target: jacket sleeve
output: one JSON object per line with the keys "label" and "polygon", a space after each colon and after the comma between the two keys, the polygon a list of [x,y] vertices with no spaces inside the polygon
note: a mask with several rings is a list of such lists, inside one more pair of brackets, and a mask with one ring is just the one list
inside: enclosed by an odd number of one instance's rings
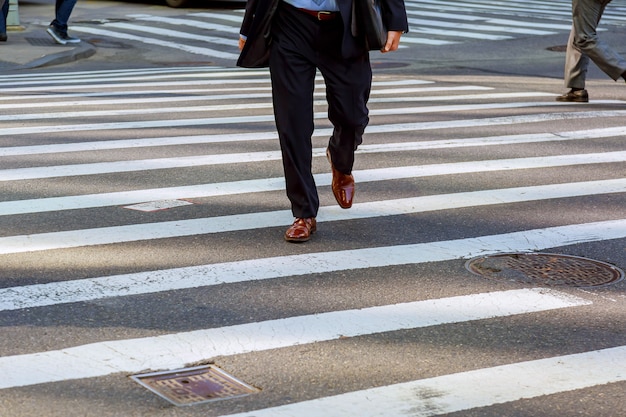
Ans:
{"label": "jacket sleeve", "polygon": [[267,67],[269,62],[269,54],[271,42],[271,30],[273,18],[280,0],[250,0],[247,4],[242,23],[240,34],[247,38],[242,50],[237,61],[237,65],[246,68],[254,68]]}
{"label": "jacket sleeve", "polygon": [[244,15],[241,26],[240,30],[240,34],[241,34],[247,37],[249,35],[252,24],[253,19],[255,15],[258,1],[256,0],[248,0],[246,4]]}
{"label": "jacket sleeve", "polygon": [[382,5],[384,9],[383,17],[385,21],[385,25],[388,31],[397,31],[408,32],[409,28],[404,0],[382,0]]}

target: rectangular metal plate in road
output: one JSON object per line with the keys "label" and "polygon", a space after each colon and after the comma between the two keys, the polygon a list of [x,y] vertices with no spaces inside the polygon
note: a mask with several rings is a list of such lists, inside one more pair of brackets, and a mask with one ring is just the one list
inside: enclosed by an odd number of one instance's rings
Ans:
{"label": "rectangular metal plate in road", "polygon": [[213,365],[196,367],[131,376],[131,378],[148,389],[175,405],[180,406],[197,404],[224,399],[240,397],[261,391],[239,380]]}

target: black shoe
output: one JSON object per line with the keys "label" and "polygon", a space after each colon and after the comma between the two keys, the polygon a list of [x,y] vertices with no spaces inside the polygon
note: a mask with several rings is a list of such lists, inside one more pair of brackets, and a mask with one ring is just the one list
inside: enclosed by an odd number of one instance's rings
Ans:
{"label": "black shoe", "polygon": [[0,41],[2,42],[6,42],[8,38],[7,39],[7,34],[5,33],[0,33]]}
{"label": "black shoe", "polygon": [[59,44],[64,45],[68,43],[78,43],[82,40],[70,36],[66,33],[61,32],[57,28],[52,25],[50,25],[46,31],[55,41],[55,42]]}
{"label": "black shoe", "polygon": [[588,94],[587,90],[577,90],[571,89],[570,91],[560,96],[556,97],[556,101],[565,102],[588,102],[589,100]]}

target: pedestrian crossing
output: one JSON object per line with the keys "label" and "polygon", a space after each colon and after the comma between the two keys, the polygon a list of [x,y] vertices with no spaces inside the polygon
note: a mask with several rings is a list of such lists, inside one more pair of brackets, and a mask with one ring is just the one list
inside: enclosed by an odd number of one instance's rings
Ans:
{"label": "pedestrian crossing", "polygon": [[[16,357],[1,358],[7,375],[14,376],[0,382],[2,388],[74,378],[91,377],[119,372],[140,372],[147,366],[158,369],[171,367],[175,368],[203,359],[205,355],[215,357],[317,342],[343,337],[353,337],[374,332],[387,331],[438,325],[448,321],[452,323],[508,315],[520,314],[547,309],[567,308],[586,304],[584,300],[566,299],[557,294],[553,296],[544,294],[539,290],[515,290],[510,292],[486,294],[377,307],[366,309],[338,311],[314,315],[247,324],[139,340],[128,340],[81,346],[59,351]],[[22,371],[32,368],[31,374],[38,369],[50,369],[50,362],[55,368],[66,362],[56,377],[47,372],[35,381],[32,376],[25,378],[22,372],[10,372],[11,368]],[[203,342],[204,346],[201,352],[190,352],[185,344],[179,344],[182,338],[192,339],[186,344],[196,345],[195,339]],[[138,361],[135,354],[142,351],[144,358]],[[72,357],[71,361],[64,360],[68,355]],[[165,352],[155,355],[152,351]]]}
{"label": "pedestrian crossing", "polygon": [[[202,67],[183,67],[64,73],[21,74],[1,77],[0,182],[0,399],[4,402],[33,395],[28,389],[76,381],[125,381],[128,375],[273,352],[296,358],[300,349],[322,353],[327,346],[345,341],[369,350],[363,338],[384,338],[401,333],[507,323],[583,314],[588,318],[603,301],[591,291],[538,288],[527,285],[487,283],[459,272],[441,276],[470,258],[492,253],[537,251],[626,242],[626,219],[622,204],[626,193],[623,100],[598,100],[584,106],[555,102],[553,92],[490,86],[485,82],[375,74],[365,143],[357,150],[357,198],[351,211],[336,207],[329,192],[331,178],[324,160],[325,144],[332,129],[325,120],[323,81],[317,80],[314,170],[322,201],[317,235],[304,245],[284,243],[281,235],[293,219],[286,203],[267,71]],[[391,377],[371,386],[366,379],[341,393],[332,388],[286,401],[290,389],[307,391],[307,385],[249,381],[270,397],[265,406],[201,406],[212,415],[255,416],[333,415],[342,416],[406,415],[408,409],[431,416],[624,382],[625,347],[607,342],[581,347],[563,340],[558,349],[524,356],[505,355],[499,364],[478,361],[471,370],[441,362],[438,374],[428,373],[434,364],[422,363],[401,381]],[[146,212],[132,211],[127,206],[148,203],[160,209]],[[161,311],[171,311],[173,324],[159,321]],[[346,371],[357,364],[332,362],[331,367]],[[268,304],[273,290],[280,309]],[[604,202],[613,209],[587,210]],[[323,304],[338,295],[342,300],[335,305]],[[603,119],[602,127],[590,126],[589,121]],[[544,212],[559,207],[558,218]],[[168,200],[190,204],[167,206]]]}
{"label": "pedestrian crossing", "polygon": [[[231,417],[277,417],[298,415],[305,416],[316,416],[322,408],[327,415],[336,417],[353,415],[366,416],[377,416],[388,415],[403,416],[410,412],[414,415],[425,416],[440,415],[514,401],[553,394],[566,385],[568,390],[573,390],[586,388],[594,384],[607,382],[605,370],[611,369],[612,378],[608,382],[621,381],[624,367],[613,368],[612,359],[606,360],[605,353],[620,355],[623,364],[624,348],[616,348],[605,351],[571,355],[567,357],[552,358],[449,375],[363,391],[262,410],[261,412],[232,414]],[[584,378],[580,378],[579,366],[582,361],[587,365],[589,372],[585,372]],[[478,396],[476,387],[481,387],[486,380],[492,382],[487,389],[480,389]],[[544,384],[537,384],[537,375],[542,375]],[[527,389],[533,386],[532,393]]]}
{"label": "pedestrian crossing", "polygon": [[[460,44],[471,41],[498,41],[515,39],[523,37],[562,34],[566,36],[570,29],[571,13],[571,2],[566,0],[550,1],[514,2],[510,1],[492,2],[472,0],[452,0],[448,1],[406,1],[410,31],[402,37],[401,48],[411,48]],[[238,58],[237,42],[243,11],[243,3],[241,9],[206,12],[192,12],[176,17],[170,17],[146,14],[134,14],[128,16],[129,21],[98,21],[93,26],[85,22],[72,26],[72,30],[89,36],[123,40],[161,46],[166,49],[174,49],[231,62]],[[601,30],[606,26],[623,25],[626,20],[626,7],[614,1],[603,18]]]}

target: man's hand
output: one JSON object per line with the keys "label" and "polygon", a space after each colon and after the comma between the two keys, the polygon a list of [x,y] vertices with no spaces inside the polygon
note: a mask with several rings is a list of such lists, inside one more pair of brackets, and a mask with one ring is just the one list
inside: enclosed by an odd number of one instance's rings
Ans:
{"label": "man's hand", "polygon": [[400,41],[401,36],[403,32],[401,31],[388,31],[386,44],[385,45],[381,51],[383,53],[394,51],[398,49]]}
{"label": "man's hand", "polygon": [[244,38],[240,36],[238,44],[238,47],[240,51],[242,50],[246,41],[246,39],[244,39]]}

